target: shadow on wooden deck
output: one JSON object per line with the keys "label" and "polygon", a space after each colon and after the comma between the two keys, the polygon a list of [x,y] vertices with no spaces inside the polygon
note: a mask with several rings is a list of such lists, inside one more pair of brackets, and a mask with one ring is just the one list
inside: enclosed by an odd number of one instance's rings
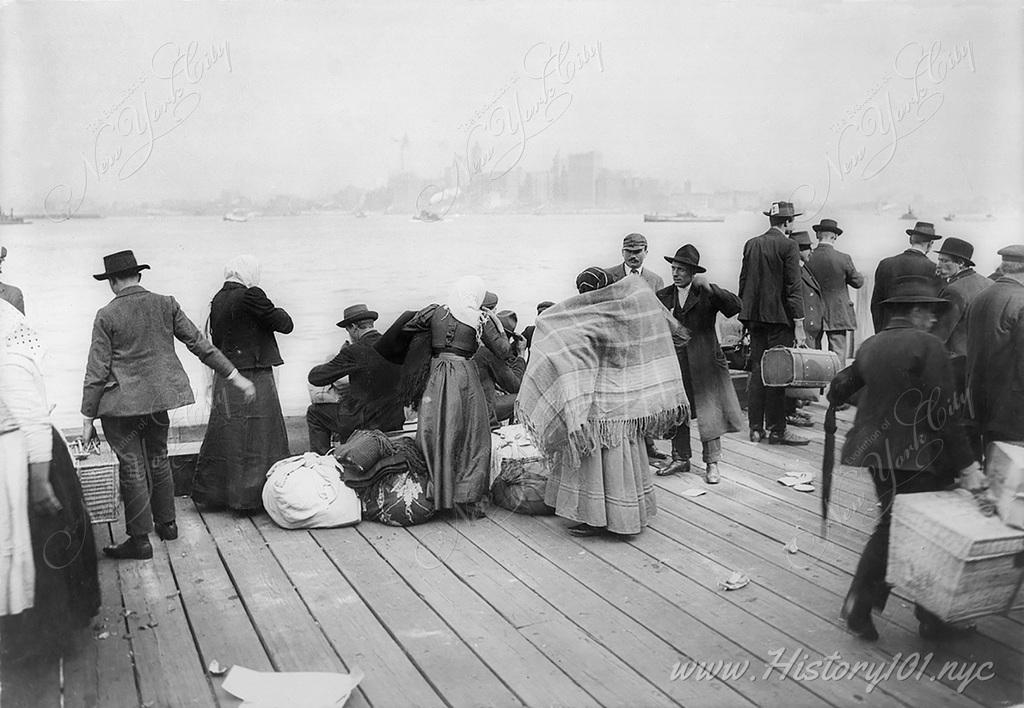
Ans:
{"label": "shadow on wooden deck", "polygon": [[[421,527],[398,529],[367,522],[353,528],[309,531],[281,531],[267,517],[199,512],[188,499],[177,499],[180,539],[155,545],[154,561],[100,562],[105,606],[62,669],[38,667],[25,706],[69,706],[237,706],[206,667],[212,662],[278,671],[347,671],[357,666],[367,674],[350,706],[746,706],[972,706],[1010,705],[1022,700],[1022,616],[983,618],[972,636],[944,645],[919,639],[910,601],[894,595],[877,623],[882,639],[871,645],[845,633],[838,611],[876,512],[873,488],[864,470],[840,468],[828,541],[819,538],[819,495],[795,492],[775,482],[787,470],[821,467],[820,407],[810,447],[798,449],[754,445],[738,435],[724,439],[723,482],[709,488],[696,473],[657,480],[659,510],[647,531],[631,539],[569,537],[558,517],[525,517],[492,508],[488,519],[468,522],[441,517]],[[718,584],[737,569],[751,578],[749,586],[726,592]],[[689,487],[708,490],[696,499],[683,496]],[[18,706],[20,698],[9,691],[2,705]],[[102,525],[99,543],[109,543],[111,527]]]}

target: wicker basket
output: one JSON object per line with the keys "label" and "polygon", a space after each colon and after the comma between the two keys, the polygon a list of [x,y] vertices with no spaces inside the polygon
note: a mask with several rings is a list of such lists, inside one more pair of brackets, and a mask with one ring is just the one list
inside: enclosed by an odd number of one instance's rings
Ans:
{"label": "wicker basket", "polygon": [[106,448],[100,455],[93,455],[81,460],[76,460],[76,468],[81,484],[84,502],[93,523],[107,523],[117,521],[120,517],[119,472],[117,458]]}
{"label": "wicker basket", "polygon": [[1024,609],[1021,587],[1024,576],[1024,532],[1009,528],[996,517],[984,517],[969,493],[956,491],[898,495],[894,498],[888,562],[887,581],[906,593],[912,600],[949,622]]}

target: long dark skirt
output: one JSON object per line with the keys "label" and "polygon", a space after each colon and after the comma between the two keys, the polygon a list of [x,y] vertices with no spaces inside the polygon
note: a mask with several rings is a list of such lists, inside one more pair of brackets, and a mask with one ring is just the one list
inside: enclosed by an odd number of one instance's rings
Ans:
{"label": "long dark skirt", "polygon": [[276,462],[289,456],[287,434],[272,368],[246,370],[241,373],[252,381],[256,388],[256,399],[250,404],[246,404],[240,391],[222,377],[216,377],[213,392],[213,405],[198,460],[191,496],[198,503],[244,511],[262,510],[262,491],[269,468]]}
{"label": "long dark skirt", "polygon": [[41,515],[30,511],[30,528],[35,570],[34,604],[32,608],[16,615],[0,618],[0,661],[4,666],[4,683],[10,680],[8,669],[16,670],[18,663],[41,656],[59,656],[75,631],[88,626],[100,606],[100,592],[97,571],[97,556],[91,520],[85,507],[81,487],[68,449],[57,430],[53,428],[53,451],[49,478],[55,494],[64,509],[56,515]]}
{"label": "long dark skirt", "polygon": [[430,376],[420,404],[417,440],[424,455],[430,475],[435,509],[450,509],[455,504],[478,502],[486,494],[490,463],[490,439],[489,414],[476,365],[473,361],[453,354],[441,354],[432,359]]}

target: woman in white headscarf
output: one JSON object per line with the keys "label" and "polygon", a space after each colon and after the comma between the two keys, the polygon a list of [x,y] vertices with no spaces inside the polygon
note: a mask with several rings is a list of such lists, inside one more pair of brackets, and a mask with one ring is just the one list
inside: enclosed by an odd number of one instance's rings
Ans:
{"label": "woman in white headscarf", "polygon": [[256,388],[255,401],[247,404],[237,389],[220,376],[215,379],[210,417],[199,457],[191,495],[196,502],[215,508],[227,507],[241,512],[253,512],[262,509],[262,489],[270,466],[289,455],[287,435],[272,367],[283,364],[274,333],[290,333],[293,328],[292,319],[285,310],[274,305],[259,286],[260,264],[254,256],[241,254],[225,265],[225,282],[211,302],[210,331],[212,342]]}
{"label": "woman in white headscarf", "polygon": [[417,313],[405,326],[405,332],[430,332],[432,358],[430,375],[420,403],[417,439],[426,460],[431,480],[430,494],[436,509],[452,509],[469,519],[485,516],[478,504],[487,491],[490,462],[490,439],[489,412],[477,369],[471,358],[481,343],[501,359],[511,359],[509,341],[496,317],[481,309],[486,290],[483,280],[474,276],[467,276],[455,282],[444,305],[431,305]]}
{"label": "woman in white headscarf", "polygon": [[20,689],[17,679],[22,662],[56,661],[77,630],[87,627],[98,609],[100,599],[92,524],[84,505],[81,487],[67,445],[51,424],[40,365],[44,352],[36,333],[24,315],[7,302],[0,300],[0,666],[3,670],[3,696],[17,704]]}

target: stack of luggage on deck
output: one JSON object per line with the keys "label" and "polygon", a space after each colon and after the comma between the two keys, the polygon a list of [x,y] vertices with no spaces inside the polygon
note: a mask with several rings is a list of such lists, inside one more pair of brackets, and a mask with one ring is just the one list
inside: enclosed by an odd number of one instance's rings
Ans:
{"label": "stack of luggage on deck", "polygon": [[530,440],[522,425],[511,425],[492,430],[491,471],[491,500],[493,504],[517,513],[533,515],[552,514],[555,510],[543,502],[549,473],[543,457]]}

